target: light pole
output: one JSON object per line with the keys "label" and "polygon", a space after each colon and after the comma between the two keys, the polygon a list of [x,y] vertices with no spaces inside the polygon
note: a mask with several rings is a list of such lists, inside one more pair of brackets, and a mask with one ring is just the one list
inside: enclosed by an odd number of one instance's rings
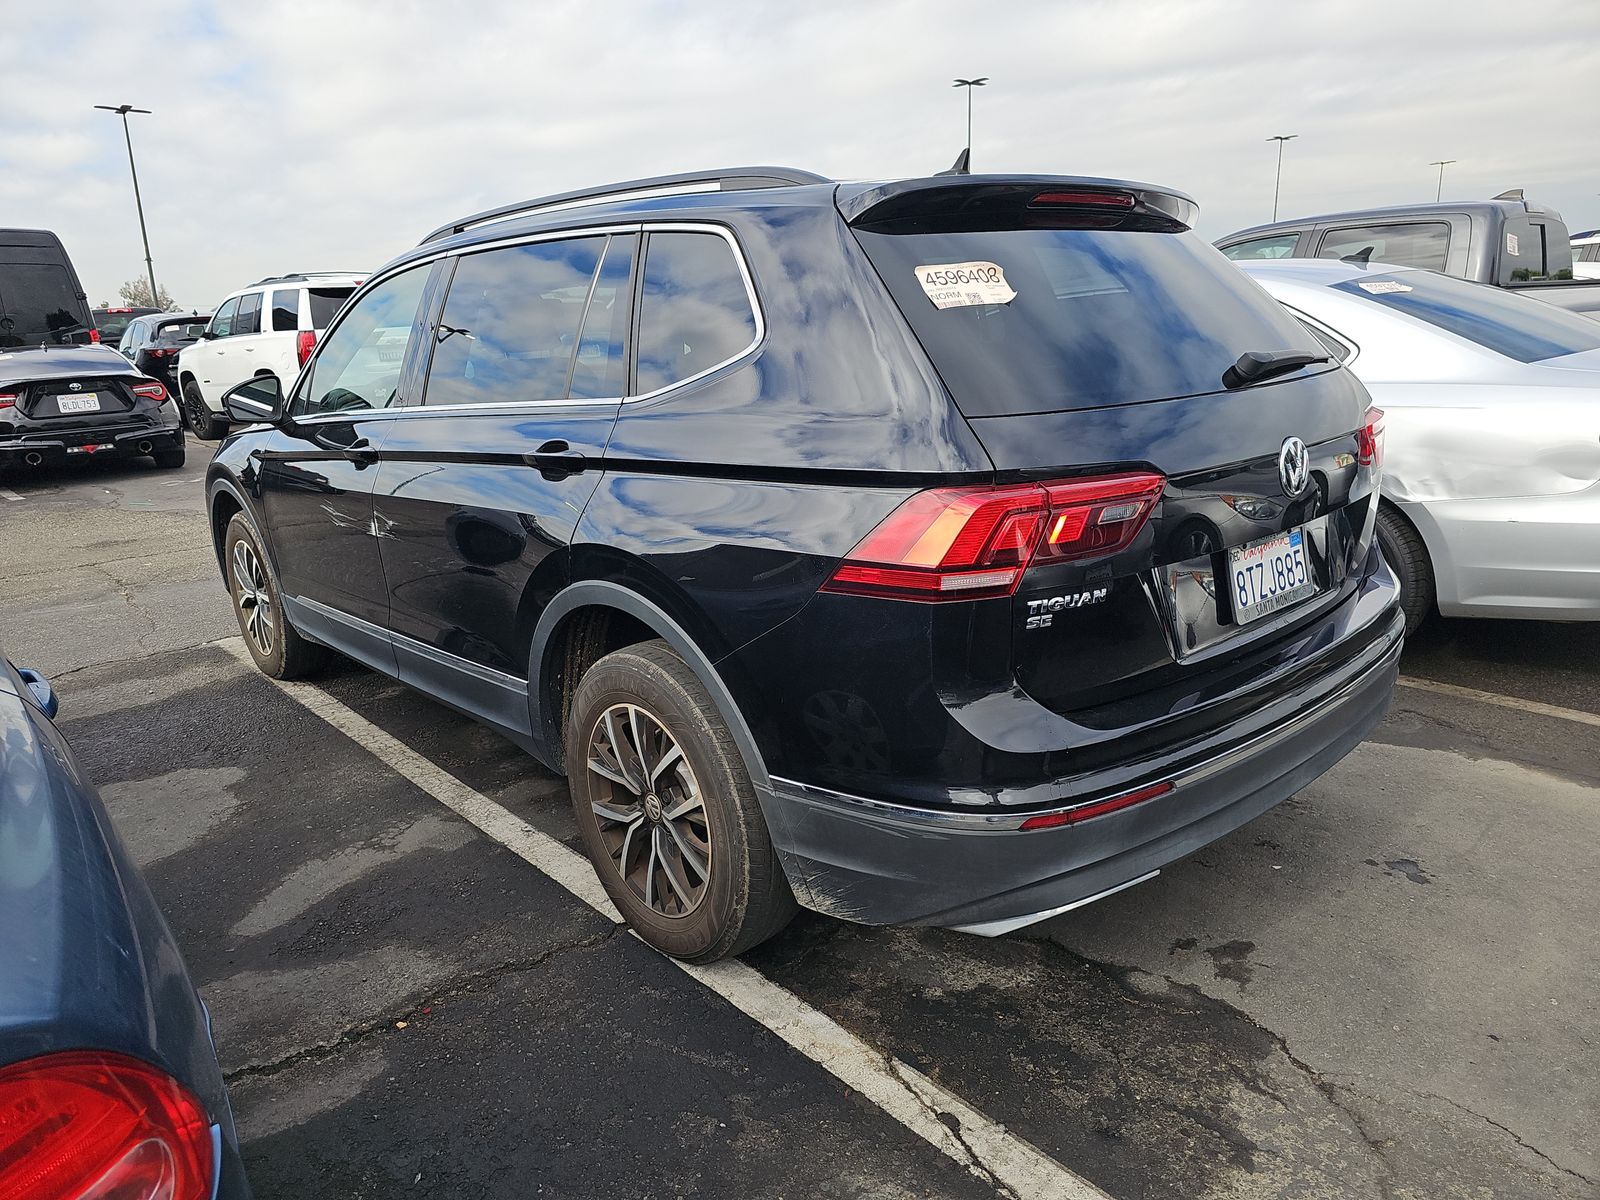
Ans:
{"label": "light pole", "polygon": [[979,77],[970,79],[956,78],[953,83],[954,87],[966,89],[967,108],[966,123],[966,147],[970,154],[972,142],[972,99],[973,89],[987,84],[989,77]]}
{"label": "light pole", "polygon": [[136,169],[127,119],[128,113],[150,114],[150,110],[139,109],[127,104],[117,106],[94,105],[97,110],[109,111],[120,115],[123,122],[132,178],[144,249],[150,290],[150,306],[159,308],[158,294],[149,247]]}
{"label": "light pole", "polygon": [[1442,201],[1442,184],[1445,166],[1452,164],[1459,160],[1436,160],[1428,165],[1439,166],[1439,173],[1438,186],[1436,192],[1436,202]]}
{"label": "light pole", "polygon": [[1274,198],[1272,220],[1276,222],[1278,215],[1278,210],[1284,145],[1288,140],[1292,140],[1299,135],[1275,135],[1265,140],[1278,142],[1277,172],[1275,178]]}

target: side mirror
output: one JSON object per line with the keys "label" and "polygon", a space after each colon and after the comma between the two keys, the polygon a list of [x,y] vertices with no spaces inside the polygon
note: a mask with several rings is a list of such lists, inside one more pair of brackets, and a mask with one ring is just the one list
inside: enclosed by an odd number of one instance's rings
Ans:
{"label": "side mirror", "polygon": [[17,674],[28,688],[39,708],[44,712],[45,716],[54,719],[58,710],[58,699],[47,679],[36,671],[18,667]]}
{"label": "side mirror", "polygon": [[217,336],[209,326],[201,331],[200,336],[201,340],[213,340]]}
{"label": "side mirror", "polygon": [[275,375],[260,375],[236,385],[225,392],[222,398],[224,409],[230,421],[242,424],[264,423],[277,424],[284,416],[285,404],[280,382]]}

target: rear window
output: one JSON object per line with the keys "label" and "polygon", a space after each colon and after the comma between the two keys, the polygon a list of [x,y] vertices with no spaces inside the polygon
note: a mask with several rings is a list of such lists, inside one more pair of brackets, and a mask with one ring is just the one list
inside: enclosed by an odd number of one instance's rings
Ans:
{"label": "rear window", "polygon": [[78,343],[88,341],[88,331],[81,318],[83,310],[69,273],[58,264],[4,263],[0,265],[0,346]]}
{"label": "rear window", "polygon": [[1600,348],[1600,322],[1527,297],[1501,291],[1493,287],[1421,272],[1407,272],[1395,275],[1376,274],[1335,284],[1334,288],[1413,317],[1517,361],[1532,362]]}
{"label": "rear window", "polygon": [[351,287],[339,288],[313,288],[308,290],[313,328],[318,331],[326,329],[334,316],[356,289]]}
{"label": "rear window", "polygon": [[1324,234],[1317,256],[1324,259],[1349,259],[1444,271],[1447,261],[1450,239],[1450,225],[1445,222],[1404,222],[1333,229]]}
{"label": "rear window", "polygon": [[[1224,372],[1247,350],[1322,349],[1306,330],[1203,240],[1191,233],[1072,229],[1024,229],[997,231],[897,234],[857,231],[857,236],[965,414],[974,417],[1100,407],[1221,391]],[[978,280],[964,293],[962,280]],[[954,302],[944,286],[953,280]]]}

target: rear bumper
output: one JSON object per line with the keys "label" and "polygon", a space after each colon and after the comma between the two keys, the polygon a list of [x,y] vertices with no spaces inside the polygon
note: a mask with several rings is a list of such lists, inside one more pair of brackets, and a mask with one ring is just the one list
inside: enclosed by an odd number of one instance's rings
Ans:
{"label": "rear bumper", "polygon": [[[777,810],[772,828],[798,895],[816,910],[863,923],[947,926],[993,935],[1029,924],[1119,890],[1242,826],[1309,784],[1362,741],[1383,718],[1390,705],[1403,643],[1404,620],[1391,603],[1384,608],[1381,632],[1331,678],[1319,678],[1283,716],[1232,745],[1216,747],[1186,761],[1178,754],[1153,757],[1133,782],[1122,769],[1115,784],[1095,793],[1075,778],[1068,807],[1169,781],[1173,790],[1122,810],[1056,828],[1022,831],[1020,824],[1040,811],[1006,810],[1006,795],[995,796],[996,805],[965,811],[923,809],[858,797],[775,777],[768,800]],[[1394,589],[1385,567],[1383,584]]]}
{"label": "rear bumper", "polygon": [[0,440],[0,463],[20,463],[34,465],[58,464],[69,460],[100,455],[113,456],[137,456],[184,446],[183,432],[180,426],[121,426],[102,430],[81,430],[59,437],[28,435]]}

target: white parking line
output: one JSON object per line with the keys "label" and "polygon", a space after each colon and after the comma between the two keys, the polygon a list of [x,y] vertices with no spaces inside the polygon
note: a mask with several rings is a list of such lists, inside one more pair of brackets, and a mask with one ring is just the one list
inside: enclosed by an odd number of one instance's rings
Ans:
{"label": "white parking line", "polygon": [[10,501],[23,501],[25,497],[8,489],[0,488],[0,498]]}
{"label": "white parking line", "polygon": [[161,485],[171,487],[171,486],[190,485],[202,482],[204,477],[194,477],[194,478],[166,481]]}
{"label": "white parking line", "polygon": [[1398,681],[1399,685],[1417,690],[1482,702],[1509,709],[1600,728],[1600,715],[1462,686],[1422,678],[1401,676]]}
{"label": "white parking line", "polygon": [[[736,959],[701,967],[668,960],[816,1063],[1001,1194],[1021,1200],[1111,1200],[1107,1194],[908,1065],[873,1048],[798,997]],[[361,746],[381,762],[545,874],[609,920],[620,924],[622,918],[601,886],[588,859],[471,788],[319,688],[309,684],[271,681],[297,702]],[[241,639],[234,637],[215,643],[254,671],[254,664]],[[955,1118],[955,1131],[941,1117]]]}

